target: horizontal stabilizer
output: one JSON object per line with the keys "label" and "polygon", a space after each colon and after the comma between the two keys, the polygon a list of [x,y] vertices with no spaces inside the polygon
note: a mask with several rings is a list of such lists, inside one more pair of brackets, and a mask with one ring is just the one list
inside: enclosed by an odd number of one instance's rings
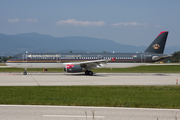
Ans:
{"label": "horizontal stabilizer", "polygon": [[155,56],[151,59],[155,60],[159,60],[162,59],[169,58],[174,55],[167,55],[165,56]]}

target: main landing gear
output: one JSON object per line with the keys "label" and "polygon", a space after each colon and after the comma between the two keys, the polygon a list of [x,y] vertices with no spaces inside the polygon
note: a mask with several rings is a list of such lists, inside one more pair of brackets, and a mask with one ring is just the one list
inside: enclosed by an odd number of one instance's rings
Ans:
{"label": "main landing gear", "polygon": [[27,68],[25,68],[25,70],[23,74],[23,75],[27,75]]}
{"label": "main landing gear", "polygon": [[86,70],[85,73],[87,75],[88,75],[92,76],[93,74],[93,72],[91,71]]}

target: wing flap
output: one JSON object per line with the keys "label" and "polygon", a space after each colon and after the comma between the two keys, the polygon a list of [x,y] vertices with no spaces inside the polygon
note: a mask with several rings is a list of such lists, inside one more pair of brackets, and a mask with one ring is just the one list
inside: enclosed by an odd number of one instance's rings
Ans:
{"label": "wing flap", "polygon": [[105,64],[109,61],[113,60],[113,62],[115,58],[111,59],[103,59],[99,60],[87,61],[75,63],[71,63],[74,64],[79,64],[80,66],[85,68],[88,69],[96,68],[103,67],[103,64]]}

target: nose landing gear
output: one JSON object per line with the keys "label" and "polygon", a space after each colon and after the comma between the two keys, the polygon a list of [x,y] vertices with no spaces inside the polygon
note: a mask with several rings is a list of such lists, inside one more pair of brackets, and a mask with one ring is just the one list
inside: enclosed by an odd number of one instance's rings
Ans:
{"label": "nose landing gear", "polygon": [[25,70],[23,74],[23,75],[27,75],[27,68],[25,68]]}

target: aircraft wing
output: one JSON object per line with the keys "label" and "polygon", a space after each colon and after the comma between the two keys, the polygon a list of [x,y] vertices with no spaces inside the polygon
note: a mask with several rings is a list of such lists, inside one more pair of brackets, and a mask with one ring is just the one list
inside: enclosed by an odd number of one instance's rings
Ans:
{"label": "aircraft wing", "polygon": [[106,64],[107,62],[112,60],[113,62],[115,58],[112,59],[105,59],[99,60],[87,61],[74,63],[70,63],[73,64],[80,65],[80,66],[88,69],[97,68],[103,67],[103,64]]}

